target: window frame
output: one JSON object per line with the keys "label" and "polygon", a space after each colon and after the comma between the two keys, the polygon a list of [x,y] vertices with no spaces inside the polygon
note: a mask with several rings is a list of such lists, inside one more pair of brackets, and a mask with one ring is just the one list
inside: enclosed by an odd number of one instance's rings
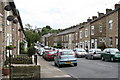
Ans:
{"label": "window frame", "polygon": [[94,35],[94,30],[95,32],[94,27],[94,26],[91,26],[91,35]]}

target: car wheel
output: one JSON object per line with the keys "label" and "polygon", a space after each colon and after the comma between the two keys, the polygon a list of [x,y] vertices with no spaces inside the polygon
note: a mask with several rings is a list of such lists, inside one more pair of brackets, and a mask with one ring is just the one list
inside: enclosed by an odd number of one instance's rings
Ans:
{"label": "car wheel", "polygon": [[54,65],[57,66],[57,65],[54,61]]}
{"label": "car wheel", "polygon": [[85,58],[88,59],[87,55]]}
{"label": "car wheel", "polygon": [[112,58],[111,56],[110,61],[113,62],[114,60],[113,56]]}
{"label": "car wheel", "polygon": [[74,66],[77,66],[77,63],[74,63]]}
{"label": "car wheel", "polygon": [[58,67],[61,68],[61,66],[62,65],[58,64]]}
{"label": "car wheel", "polygon": [[103,56],[101,57],[102,61],[106,61],[105,60]]}
{"label": "car wheel", "polygon": [[90,61],[90,57],[86,57],[89,59]]}

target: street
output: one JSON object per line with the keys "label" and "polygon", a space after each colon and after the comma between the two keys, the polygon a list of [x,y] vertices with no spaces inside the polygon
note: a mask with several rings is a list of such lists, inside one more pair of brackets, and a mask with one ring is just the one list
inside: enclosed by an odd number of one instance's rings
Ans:
{"label": "street", "polygon": [[[76,67],[74,67],[70,65],[65,65],[61,67],[63,68],[58,68],[61,70],[75,78],[118,78],[118,63],[120,62],[108,62],[100,60],[88,60],[84,58],[78,58],[78,66]],[[53,65],[54,65],[54,62],[53,61],[49,61],[50,64]]]}

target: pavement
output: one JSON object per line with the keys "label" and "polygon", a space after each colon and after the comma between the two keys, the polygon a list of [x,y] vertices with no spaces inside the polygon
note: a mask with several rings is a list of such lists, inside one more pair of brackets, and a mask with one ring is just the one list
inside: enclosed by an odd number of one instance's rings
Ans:
{"label": "pavement", "polygon": [[2,56],[0,54],[0,80],[2,79]]}
{"label": "pavement", "polygon": [[71,76],[66,73],[62,71],[56,67],[52,65],[48,62],[43,59],[42,57],[38,56],[37,60],[38,58],[37,62],[38,60],[37,64],[40,65],[41,69],[41,78],[71,78]]}

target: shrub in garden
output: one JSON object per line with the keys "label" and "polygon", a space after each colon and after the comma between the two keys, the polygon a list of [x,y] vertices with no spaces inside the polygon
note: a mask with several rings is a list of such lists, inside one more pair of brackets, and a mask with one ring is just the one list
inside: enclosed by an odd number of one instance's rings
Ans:
{"label": "shrub in garden", "polygon": [[35,46],[32,46],[28,48],[28,55],[31,56],[35,54],[36,50],[34,47]]}

